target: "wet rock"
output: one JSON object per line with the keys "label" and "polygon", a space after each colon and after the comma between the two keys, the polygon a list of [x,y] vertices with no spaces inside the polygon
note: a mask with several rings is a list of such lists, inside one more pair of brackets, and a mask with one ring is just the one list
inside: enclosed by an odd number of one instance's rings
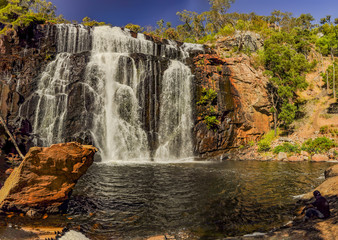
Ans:
{"label": "wet rock", "polygon": [[277,160],[280,161],[287,160],[288,158],[287,159],[287,154],[284,152],[280,152],[277,157]]}
{"label": "wet rock", "polygon": [[[5,211],[22,212],[35,211],[42,212],[54,213],[63,211],[70,194],[79,178],[84,174],[93,162],[94,155],[97,150],[94,146],[86,146],[76,143],[67,143],[65,144],[56,144],[46,148],[35,147],[31,148],[18,168],[15,168],[11,175],[7,179],[3,187],[0,191],[0,208]],[[33,214],[34,212],[28,213]]]}
{"label": "wet rock", "polygon": [[327,155],[321,154],[316,154],[312,156],[311,161],[320,162],[325,161],[329,161],[329,159]]}
{"label": "wet rock", "polygon": [[338,176],[338,165],[335,165],[331,167],[326,170],[325,171],[324,173],[325,175],[326,180],[327,178],[334,177]]}
{"label": "wet rock", "polygon": [[302,157],[298,156],[292,156],[288,158],[288,161],[301,161],[304,159]]}

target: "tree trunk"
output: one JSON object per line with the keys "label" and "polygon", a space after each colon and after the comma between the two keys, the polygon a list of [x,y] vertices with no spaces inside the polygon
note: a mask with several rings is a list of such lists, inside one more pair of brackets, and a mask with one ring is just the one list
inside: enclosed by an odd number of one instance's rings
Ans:
{"label": "tree trunk", "polygon": [[0,114],[0,121],[3,126],[4,126],[5,130],[9,136],[15,147],[18,153],[23,160],[24,158],[24,157],[19,148],[13,136],[10,132],[4,120]]}
{"label": "tree trunk", "polygon": [[326,78],[327,86],[327,95],[329,95],[329,75],[327,74],[329,74],[327,70],[326,72],[327,80]]}
{"label": "tree trunk", "polygon": [[331,55],[333,66],[333,80],[332,78],[333,82],[333,90],[332,88],[333,92],[333,97],[335,101],[336,98],[335,83],[335,60],[334,62],[335,58],[334,60],[333,50],[331,46]]}
{"label": "tree trunk", "polygon": [[277,110],[275,107],[274,118],[274,137],[277,137]]}
{"label": "tree trunk", "polygon": [[335,62],[333,62],[333,95],[334,101],[336,99],[336,95],[335,82]]}

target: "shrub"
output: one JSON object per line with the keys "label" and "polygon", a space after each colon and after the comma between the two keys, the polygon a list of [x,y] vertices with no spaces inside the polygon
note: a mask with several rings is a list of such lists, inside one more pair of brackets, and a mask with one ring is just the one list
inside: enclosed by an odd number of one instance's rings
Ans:
{"label": "shrub", "polygon": [[[135,24],[130,23],[126,25],[125,24],[125,28],[126,28],[136,33],[142,32],[144,29],[144,28],[140,26]],[[90,22],[90,19],[89,20]]]}
{"label": "shrub", "polygon": [[215,35],[211,35],[209,34],[205,36],[197,41],[197,43],[202,44],[204,44],[208,42],[210,43],[215,42],[216,38],[215,39]]}
{"label": "shrub", "polygon": [[262,140],[258,142],[258,147],[259,145],[258,151],[262,152],[266,152],[270,150],[271,148],[271,142],[270,142],[266,140]]}
{"label": "shrub", "polygon": [[[275,138],[274,134],[274,130],[272,130],[270,131],[264,135],[262,139],[258,142],[258,147],[259,145],[258,151],[262,152],[266,152],[270,150],[271,148],[271,143]],[[277,131],[277,137],[279,134],[279,128]]]}
{"label": "shrub", "polygon": [[280,145],[278,146],[273,149],[273,153],[277,154],[281,152],[296,153],[300,153],[300,146],[296,144],[294,145],[290,143],[286,142],[284,143],[282,144],[284,145]]}
{"label": "shrub", "polygon": [[219,120],[217,120],[216,116],[205,116],[204,121],[206,123],[207,127],[209,130],[212,129],[216,129],[220,123]]}
{"label": "shrub", "polygon": [[199,102],[196,103],[199,105],[203,105],[212,104],[215,99],[217,96],[217,92],[215,90],[211,89],[207,89],[203,88],[202,92],[202,96]]}
{"label": "shrub", "polygon": [[326,152],[337,145],[334,141],[325,137],[320,137],[313,140],[314,139],[309,139],[305,142],[304,142],[302,146],[302,150],[309,152],[310,154]]}
{"label": "shrub", "polygon": [[321,134],[325,134],[328,133],[328,126],[326,125],[321,127],[320,128],[320,132]]}

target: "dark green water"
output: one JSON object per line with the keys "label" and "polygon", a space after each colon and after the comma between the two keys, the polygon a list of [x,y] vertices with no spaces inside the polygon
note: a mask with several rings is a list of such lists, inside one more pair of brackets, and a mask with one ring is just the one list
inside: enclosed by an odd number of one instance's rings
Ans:
{"label": "dark green water", "polygon": [[69,215],[73,218],[71,222],[73,226],[79,226],[92,239],[129,239],[185,230],[192,231],[204,238],[213,239],[220,236],[236,236],[258,231],[265,232],[292,220],[296,201],[296,196],[310,191],[324,181],[323,172],[331,163],[297,163],[249,161],[243,162],[228,161],[221,163],[146,164],[94,164],[77,185],[70,202]]}

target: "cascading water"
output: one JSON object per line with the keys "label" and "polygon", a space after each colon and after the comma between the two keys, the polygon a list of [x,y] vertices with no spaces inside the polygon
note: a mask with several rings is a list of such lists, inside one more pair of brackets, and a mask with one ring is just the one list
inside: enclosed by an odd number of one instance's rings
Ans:
{"label": "cascading water", "polygon": [[34,134],[38,135],[42,145],[47,146],[56,143],[62,142],[64,138],[62,138],[64,118],[67,112],[67,104],[68,96],[66,92],[66,89],[69,79],[71,73],[69,69],[69,63],[70,53],[62,53],[57,55],[55,60],[50,63],[42,75],[36,92],[38,99],[33,128]]}
{"label": "cascading water", "polygon": [[[139,159],[165,160],[173,158],[177,159],[193,156],[191,135],[192,123],[191,96],[191,83],[192,75],[190,70],[183,62],[188,53],[184,49],[193,46],[185,44],[179,48],[176,42],[168,41],[168,44],[157,44],[149,40],[142,34],[132,35],[130,32],[117,27],[96,27],[92,29],[77,25],[57,25],[57,45],[59,53],[54,61],[48,65],[40,80],[39,87],[35,94],[39,100],[33,123],[34,132],[45,146],[76,137],[68,136],[64,129],[64,121],[70,128],[75,120],[80,118],[83,123],[82,130],[89,134],[92,142],[99,148],[103,161]],[[90,52],[90,56],[83,70],[76,71],[83,74],[82,77],[75,77],[70,61],[75,59],[85,52]],[[82,109],[76,117],[68,108],[77,109],[72,104],[72,97],[68,96],[70,89],[75,84],[81,85],[76,96],[83,100],[78,108]]]}
{"label": "cascading water", "polygon": [[190,69],[182,63],[173,59],[168,69],[164,72],[163,87],[161,99],[160,123],[159,132],[159,148],[157,149],[155,157],[161,159],[166,159],[174,157],[179,158],[192,156],[192,148],[191,131],[192,125],[191,94],[191,81],[192,75]]}

